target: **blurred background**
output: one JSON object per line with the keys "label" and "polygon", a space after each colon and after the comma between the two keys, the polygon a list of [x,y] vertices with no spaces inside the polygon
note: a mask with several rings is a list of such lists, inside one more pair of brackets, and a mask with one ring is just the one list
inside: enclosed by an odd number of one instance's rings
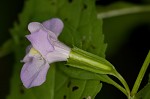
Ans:
{"label": "blurred background", "polygon": [[[149,38],[150,30],[150,10],[149,12],[145,12],[132,14],[124,15],[108,18],[104,18],[103,21],[103,32],[105,36],[105,42],[109,44],[108,45],[106,53],[106,59],[110,61],[116,68],[126,80],[128,83],[131,89],[133,85],[139,71],[150,48],[150,36]],[[13,23],[14,21],[18,21],[18,14],[21,13],[24,4],[24,0],[1,0],[0,7],[0,45],[1,45],[12,36],[9,33],[9,29],[13,27]],[[4,57],[0,58],[0,99],[5,99],[6,95],[8,95],[9,94],[10,82],[9,82],[12,74],[13,68],[14,58],[13,53],[10,54]],[[127,5],[149,5],[150,1],[149,0],[98,0],[96,1],[97,11],[99,14],[108,9],[116,7],[114,5],[119,2],[119,6],[123,7]],[[101,91],[96,97],[96,99],[126,99],[126,97],[119,91],[114,87],[110,85],[103,83],[103,87]],[[148,69],[142,83],[141,88],[147,83],[148,77],[150,70]],[[127,3],[122,4],[123,1]]]}

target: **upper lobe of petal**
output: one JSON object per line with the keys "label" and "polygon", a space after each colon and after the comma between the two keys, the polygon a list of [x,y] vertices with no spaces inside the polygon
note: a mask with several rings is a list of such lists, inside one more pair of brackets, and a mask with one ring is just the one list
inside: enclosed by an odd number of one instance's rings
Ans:
{"label": "upper lobe of petal", "polygon": [[54,18],[49,20],[48,20],[42,23],[45,28],[53,32],[53,34],[54,32],[57,37],[58,37],[60,33],[61,33],[64,26],[63,22],[59,19],[58,18]]}
{"label": "upper lobe of petal", "polygon": [[44,27],[43,26],[41,23],[37,22],[31,22],[30,24],[29,22],[28,29],[31,33],[37,32]]}
{"label": "upper lobe of petal", "polygon": [[31,34],[26,36],[27,38],[31,43],[33,47],[37,50],[44,56],[48,54],[50,52],[54,50],[53,44],[52,46],[50,39],[49,41],[49,37],[47,31],[43,29],[40,29],[38,32],[32,33]]}

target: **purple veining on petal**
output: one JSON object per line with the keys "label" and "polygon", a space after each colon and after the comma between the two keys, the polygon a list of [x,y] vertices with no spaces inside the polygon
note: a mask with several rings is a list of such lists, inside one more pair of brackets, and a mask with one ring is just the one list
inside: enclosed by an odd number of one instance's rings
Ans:
{"label": "purple veining on petal", "polygon": [[26,36],[27,38],[31,43],[33,47],[37,50],[44,56],[48,53],[54,50],[53,46],[50,41],[48,37],[48,33],[44,30],[42,29],[38,31],[39,32],[33,33],[31,34]]}
{"label": "purple veining on petal", "polygon": [[21,71],[21,79],[23,83],[26,88],[30,88],[32,87],[41,85],[46,79],[46,75],[49,68],[49,64],[46,62],[44,61],[46,60],[39,60],[38,56],[37,58],[35,57],[27,57],[31,60],[27,62],[26,62],[23,67]]}
{"label": "purple veining on petal", "polygon": [[61,33],[64,26],[63,22],[59,19],[58,18],[55,18],[48,20],[42,23],[44,27],[50,31],[53,31],[51,32],[56,33],[54,34],[58,37],[60,33]]}

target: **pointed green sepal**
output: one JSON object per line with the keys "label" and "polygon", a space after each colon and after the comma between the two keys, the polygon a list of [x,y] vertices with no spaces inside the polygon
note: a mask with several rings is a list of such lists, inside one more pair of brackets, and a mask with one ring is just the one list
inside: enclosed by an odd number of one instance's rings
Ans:
{"label": "pointed green sepal", "polygon": [[113,65],[105,59],[101,57],[95,55],[82,50],[78,48],[74,47],[73,49],[72,47],[67,63],[67,65],[75,67],[86,70],[96,73],[103,74],[109,74],[113,75],[115,72],[116,71]]}

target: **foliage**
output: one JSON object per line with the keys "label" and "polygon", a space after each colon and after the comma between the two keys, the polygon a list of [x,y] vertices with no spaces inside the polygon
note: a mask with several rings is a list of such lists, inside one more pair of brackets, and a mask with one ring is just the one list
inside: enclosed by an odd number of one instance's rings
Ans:
{"label": "foliage", "polygon": [[[23,58],[24,50],[27,44],[25,40],[24,35],[28,34],[27,29],[27,24],[32,21],[39,21],[41,22],[50,18],[54,17],[58,17],[62,19],[65,25],[64,28],[63,32],[60,37],[60,40],[64,42],[68,45],[73,46],[73,45],[103,57],[105,56],[106,43],[105,45],[104,42],[104,37],[102,33],[102,21],[96,18],[96,14],[94,2],[93,0],[84,1],[84,0],[79,1],[71,0],[72,1],[63,0],[55,1],[51,0],[51,1],[47,0],[43,1],[44,0],[30,0],[26,2],[26,3],[22,13],[20,14],[19,18],[20,22],[15,24],[13,29],[11,29],[11,33],[15,44],[16,61],[18,61],[15,65],[14,73],[12,78],[11,85],[11,93],[8,97],[8,99],[18,99],[22,98],[23,99],[47,99],[48,96],[49,98],[50,99],[79,99],[84,98],[82,99],[89,97],[94,98],[96,95],[100,90],[102,86],[99,79],[88,78],[88,76],[89,75],[95,75],[83,70],[81,70],[81,75],[83,75],[88,79],[83,79],[79,77],[73,77],[72,75],[76,74],[76,69],[70,67],[68,68],[72,68],[72,69],[71,73],[67,74],[65,72],[66,68],[68,70],[64,64],[65,63],[62,63],[52,64],[48,73],[47,79],[45,83],[41,86],[29,89],[24,89],[20,81],[19,74],[20,68],[22,67],[18,60],[22,59]],[[84,73],[89,74],[87,75]]]}
{"label": "foliage", "polygon": [[[117,53],[117,49],[127,40],[130,34],[129,30],[130,30],[139,24],[143,24],[145,22],[150,23],[149,16],[150,18],[150,5],[137,5],[129,3],[123,2],[117,2],[111,5],[107,6],[95,6],[95,0],[26,0],[23,10],[21,14],[19,14],[19,22],[14,22],[14,27],[10,30],[12,38],[8,39],[0,48],[0,57],[5,56],[12,52],[14,53],[15,57],[15,64],[13,74],[11,80],[11,84],[10,93],[7,97],[7,99],[69,99],[94,99],[97,94],[102,88],[102,81],[113,85],[119,89],[122,86],[120,86],[106,75],[102,75],[95,73],[86,71],[81,69],[70,67],[65,65],[65,62],[61,62],[52,64],[48,73],[46,82],[41,86],[29,89],[25,89],[22,84],[19,77],[21,68],[23,64],[19,62],[25,56],[25,49],[29,43],[24,36],[28,34],[27,25],[32,21],[41,22],[54,17],[57,17],[63,20],[65,26],[62,33],[58,39],[71,47],[75,46],[84,50],[92,53],[101,57],[105,58],[106,45],[104,42],[104,36],[102,33],[102,27],[105,34],[107,44],[108,42],[108,47],[107,54],[110,55]],[[130,99],[149,99],[150,87],[149,81],[146,86],[136,94],[134,93],[135,97],[127,97]],[[145,66],[149,67],[150,59],[148,59]],[[135,85],[137,92],[139,87]],[[143,77],[145,72],[147,67],[143,73]],[[140,81],[136,83],[140,85]],[[103,20],[103,27],[102,24],[102,18]],[[144,1],[148,3],[148,0]],[[110,92],[106,94],[111,94]]]}

